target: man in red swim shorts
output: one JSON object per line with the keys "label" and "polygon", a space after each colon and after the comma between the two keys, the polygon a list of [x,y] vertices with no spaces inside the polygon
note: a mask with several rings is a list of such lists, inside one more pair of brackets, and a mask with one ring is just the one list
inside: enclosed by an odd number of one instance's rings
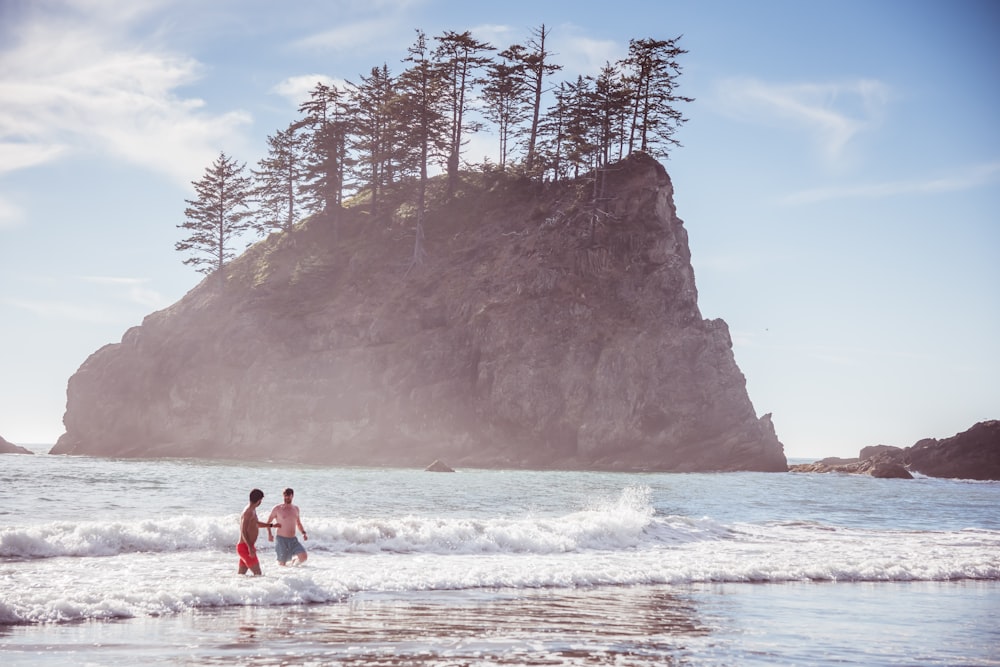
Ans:
{"label": "man in red swim shorts", "polygon": [[280,527],[279,523],[272,524],[259,521],[256,510],[263,500],[264,494],[260,489],[253,489],[249,495],[249,503],[242,513],[240,520],[240,537],[237,546],[237,551],[240,559],[238,573],[244,576],[249,569],[256,575],[262,575],[259,560],[256,553],[255,544],[259,534],[259,527],[275,528]]}

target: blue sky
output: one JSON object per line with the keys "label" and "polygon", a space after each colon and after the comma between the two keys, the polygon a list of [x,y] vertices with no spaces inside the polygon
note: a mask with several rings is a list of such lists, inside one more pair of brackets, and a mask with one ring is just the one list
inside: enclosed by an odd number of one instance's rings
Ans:
{"label": "blue sky", "polygon": [[[174,249],[191,185],[221,150],[252,166],[264,153],[266,137],[295,119],[297,103],[319,78],[352,80],[385,62],[396,74],[418,27],[429,35],[467,30],[501,48],[524,40],[543,22],[566,81],[625,55],[629,38],[683,36],[681,93],[696,98],[678,135],[682,144],[665,163],[675,185],[675,203],[689,233],[702,314],[729,323],[736,357],[758,415],[770,412],[789,456],[851,456],[872,443],[908,446],[923,437],[948,437],[1000,412],[1000,3],[990,1],[852,0],[823,1],[621,0],[613,3],[419,0],[318,1],[204,0],[0,0],[0,435],[18,444],[51,443],[61,434],[67,381],[90,354],[182,296],[201,279]],[[495,152],[485,136],[471,144],[468,159]]]}

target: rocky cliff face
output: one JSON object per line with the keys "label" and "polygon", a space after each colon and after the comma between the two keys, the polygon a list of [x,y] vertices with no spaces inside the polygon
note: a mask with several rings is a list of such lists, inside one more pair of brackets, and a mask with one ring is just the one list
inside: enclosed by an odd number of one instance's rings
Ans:
{"label": "rocky cliff face", "polygon": [[672,184],[660,163],[637,154],[612,168],[596,185],[603,194],[593,208],[593,179],[540,189],[531,183],[481,175],[468,177],[457,197],[431,208],[425,218],[425,261],[410,268],[414,245],[412,208],[397,203],[389,220],[372,219],[359,209],[347,208],[334,219],[315,219],[258,243],[228,267],[224,284],[212,275],[173,306],[150,315],[118,343],[96,351],[69,381],[65,431],[52,453],[128,456],[187,456],[289,460],[331,464],[424,465],[435,459],[462,466],[509,466],[692,471],[727,470],[785,471],[787,463],[768,414],[758,419],[734,359],[726,323],[700,317],[686,232],[674,209]]}

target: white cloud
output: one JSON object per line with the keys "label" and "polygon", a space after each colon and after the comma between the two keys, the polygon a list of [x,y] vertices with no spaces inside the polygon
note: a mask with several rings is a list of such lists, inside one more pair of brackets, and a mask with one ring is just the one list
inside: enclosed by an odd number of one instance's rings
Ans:
{"label": "white cloud", "polygon": [[27,143],[16,141],[0,142],[0,177],[5,173],[19,170],[46,163],[55,159],[66,150],[66,146],[57,144]]}
{"label": "white cloud", "polygon": [[323,14],[325,20],[333,23],[336,27],[309,35],[294,42],[293,47],[309,51],[326,52],[384,52],[389,44],[399,44],[402,54],[415,37],[414,27],[419,25],[419,15],[427,0],[343,0],[335,3],[328,3]]}
{"label": "white cloud", "polygon": [[[607,62],[613,63],[627,55],[627,47],[611,40],[600,40],[580,35],[576,27],[569,25],[561,25],[551,29],[546,38],[546,50],[552,54],[552,62],[562,65],[563,69],[558,76],[564,79],[575,79],[577,75],[596,76]],[[533,38],[532,34],[527,34],[515,40],[522,44]]]}
{"label": "white cloud", "polygon": [[297,109],[301,104],[309,99],[311,91],[320,83],[329,86],[335,85],[339,89],[346,88],[346,82],[341,79],[335,79],[329,76],[321,74],[308,74],[288,78],[272,88],[273,92],[289,100]]}
{"label": "white cloud", "polygon": [[297,41],[294,45],[300,48],[310,50],[333,51],[348,51],[379,43],[380,39],[386,33],[386,26],[384,21],[380,19],[373,19],[338,26],[338,27],[308,36]]}
{"label": "white cloud", "polygon": [[107,155],[163,173],[186,185],[194,175],[191,170],[209,162],[222,145],[241,143],[239,133],[250,121],[248,113],[237,111],[215,114],[204,111],[202,100],[177,96],[176,90],[199,79],[202,67],[194,59],[161,50],[129,34],[129,22],[142,18],[152,5],[128,2],[129,12],[117,3],[81,1],[62,7],[59,12],[45,11],[46,4],[34,6],[16,32],[18,39],[0,52],[0,145],[0,172],[41,164],[73,151]]}
{"label": "white cloud", "polygon": [[849,199],[871,199],[907,195],[928,195],[969,190],[987,185],[1000,183],[1000,161],[974,166],[953,174],[934,179],[907,181],[901,181],[812,189],[785,196],[780,202],[789,205],[809,204],[834,200]]}
{"label": "white cloud", "polygon": [[157,309],[169,305],[168,300],[160,293],[145,286],[149,279],[141,278],[94,276],[86,276],[81,279],[88,283],[100,285],[107,285],[124,288],[124,292],[120,292],[119,296],[132,303],[146,307]]}
{"label": "white cloud", "polygon": [[509,45],[520,38],[514,35],[513,29],[509,25],[501,24],[483,24],[469,29],[473,37],[478,40],[489,43],[496,48],[501,51],[507,48]]}
{"label": "white cloud", "polygon": [[860,133],[877,125],[881,120],[882,111],[889,98],[888,87],[878,81],[865,79],[841,83],[811,84],[774,84],[752,79],[728,79],[719,84],[715,100],[727,115],[752,123],[796,127],[812,135],[827,159],[837,159],[849,142]]}
{"label": "white cloud", "polygon": [[82,304],[78,302],[73,302],[53,300],[4,299],[3,303],[20,310],[26,311],[46,319],[105,324],[116,324],[122,321],[120,317],[102,308]]}
{"label": "white cloud", "polygon": [[[88,296],[69,301],[65,296],[54,298],[3,298],[0,303],[48,319],[103,324],[119,324],[134,317],[134,306],[140,306],[143,312],[164,307],[170,303],[163,295],[147,286],[150,280],[145,278],[101,276],[83,276],[75,279],[79,283],[98,286],[99,290],[89,292]],[[77,292],[69,285],[54,285],[64,294]]]}

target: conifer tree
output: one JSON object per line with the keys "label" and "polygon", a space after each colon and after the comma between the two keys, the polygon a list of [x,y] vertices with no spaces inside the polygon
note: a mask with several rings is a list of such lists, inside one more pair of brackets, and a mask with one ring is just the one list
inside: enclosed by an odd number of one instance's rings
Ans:
{"label": "conifer tree", "polygon": [[314,212],[332,212],[342,204],[348,155],[347,147],[351,126],[350,117],[346,110],[347,95],[335,86],[318,83],[310,94],[310,99],[299,106],[299,111],[305,115],[298,125],[308,130],[305,192],[308,197],[307,206]]}
{"label": "conifer tree", "polygon": [[617,149],[617,159],[621,159],[625,140],[625,125],[629,114],[631,98],[630,91],[619,69],[607,62],[593,82],[593,86],[590,92],[596,143],[599,149],[597,166],[602,167],[610,163],[614,157],[613,152]]}
{"label": "conifer tree", "polygon": [[531,122],[527,131],[528,136],[525,159],[525,169],[530,174],[534,174],[536,152],[541,113],[541,105],[545,88],[545,81],[548,76],[562,68],[562,66],[552,63],[550,58],[553,54],[547,51],[545,42],[549,32],[543,23],[539,28],[533,30],[528,42],[525,46],[515,45],[505,51],[506,56],[518,62],[528,91],[528,100],[531,110]]}
{"label": "conifer tree", "polygon": [[356,153],[355,170],[361,189],[367,189],[370,195],[370,213],[375,216],[378,212],[382,193],[393,181],[395,156],[394,149],[398,147],[399,130],[392,113],[396,85],[387,65],[372,68],[368,77],[360,76],[361,84],[351,84],[350,93],[354,132],[351,147]]}
{"label": "conifer tree", "polygon": [[305,182],[305,159],[303,155],[303,139],[294,123],[287,128],[267,138],[268,154],[258,162],[259,170],[252,170],[255,183],[253,192],[258,205],[255,226],[260,233],[265,233],[273,229],[289,229],[302,217],[303,201],[303,189]]}
{"label": "conifer tree", "polygon": [[417,39],[408,49],[409,56],[403,60],[412,64],[400,75],[399,90],[404,103],[399,110],[403,112],[402,125],[406,130],[406,145],[412,152],[419,175],[416,211],[415,240],[411,268],[422,262],[424,255],[423,240],[424,236],[423,221],[425,213],[429,163],[432,156],[441,156],[443,146],[447,146],[447,131],[443,110],[442,81],[439,70],[432,61],[425,34],[417,29]]}
{"label": "conifer tree", "polygon": [[629,152],[636,150],[667,155],[671,146],[680,145],[674,136],[677,128],[687,120],[675,106],[679,102],[692,102],[693,98],[678,95],[675,91],[681,71],[677,58],[688,52],[677,45],[681,36],[668,40],[658,40],[652,39],[630,40],[629,55],[622,63],[631,70],[629,79],[633,97],[633,107],[629,138]]}
{"label": "conifer tree", "polygon": [[209,274],[217,271],[221,281],[223,277],[221,270],[227,262],[235,257],[233,242],[251,227],[251,179],[245,175],[245,164],[240,164],[220,151],[219,157],[206,169],[205,174],[199,181],[193,181],[197,198],[192,200],[185,200],[188,206],[185,210],[186,221],[177,227],[190,231],[191,235],[174,246],[177,251],[194,253],[182,263],[194,266],[198,272]]}
{"label": "conifer tree", "polygon": [[480,123],[469,123],[466,113],[469,109],[473,86],[481,82],[476,73],[489,63],[490,59],[482,54],[495,49],[490,44],[475,40],[468,30],[460,34],[447,30],[443,35],[434,38],[440,43],[434,53],[443,83],[448,115],[447,119],[448,129],[447,143],[444,149],[447,156],[447,195],[452,196],[457,188],[459,166],[463,141],[463,133],[467,130],[474,132],[482,128]]}
{"label": "conifer tree", "polygon": [[482,96],[484,104],[483,113],[488,120],[496,125],[499,142],[499,167],[501,171],[505,170],[511,150],[511,141],[518,136],[520,124],[528,117],[528,108],[523,101],[528,90],[518,65],[512,64],[501,54],[502,61],[491,63],[488,68],[485,84],[482,90]]}
{"label": "conifer tree", "polygon": [[582,171],[587,171],[596,167],[599,150],[599,142],[596,135],[599,123],[596,119],[593,90],[593,78],[580,75],[574,83],[567,83],[564,88],[561,97],[564,108],[562,112],[565,117],[565,140],[567,168],[572,168],[571,178],[578,178]]}

